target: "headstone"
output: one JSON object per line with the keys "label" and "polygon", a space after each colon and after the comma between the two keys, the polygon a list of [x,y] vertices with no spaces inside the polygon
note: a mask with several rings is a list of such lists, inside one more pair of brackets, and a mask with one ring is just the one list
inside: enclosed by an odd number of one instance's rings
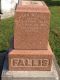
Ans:
{"label": "headstone", "polygon": [[[1,79],[4,80],[60,80],[59,78],[59,74],[58,73],[56,64],[52,57],[53,56],[52,51],[48,42],[49,28],[49,23],[46,23],[50,21],[50,13],[47,6],[46,6],[44,2],[40,1],[23,1],[21,5],[19,4],[16,10],[15,17],[14,35],[14,48],[13,50],[9,52],[8,57],[8,61],[9,65],[8,66],[9,70],[7,70],[7,57],[4,63],[3,71],[2,74]],[[17,46],[17,41],[16,43],[15,39],[17,40],[19,44]],[[41,40],[41,44],[40,45],[39,40]],[[46,45],[45,43],[44,41],[46,41]],[[45,45],[42,47],[40,46]],[[32,15],[33,13],[33,17]],[[41,21],[41,25],[40,23]],[[36,39],[35,37],[36,35]],[[40,37],[37,37],[38,36]],[[37,46],[34,46],[35,45]]]}
{"label": "headstone", "polygon": [[[3,15],[1,15],[1,19],[4,19],[4,18],[9,18],[9,17],[14,16],[14,13],[15,13],[15,8],[17,3],[18,3],[18,0],[1,0],[1,3],[2,5],[1,5],[1,8]],[[5,4],[8,4],[8,5]],[[9,5],[9,6],[8,5]]]}
{"label": "headstone", "polygon": [[48,8],[44,2],[42,1],[23,1],[21,2],[23,3],[18,5],[16,10],[15,13],[15,18],[14,25],[15,23],[14,30],[14,51],[13,49],[10,53],[9,51],[8,57],[9,63],[9,70],[14,71],[27,71],[25,70],[30,71],[49,71],[51,70],[52,60],[52,52],[49,45],[48,41],[50,21],[50,12]]}
{"label": "headstone", "polygon": [[[1,5],[2,12],[4,14],[4,12],[11,12],[11,10],[14,10],[15,8],[16,3],[18,3],[18,0],[7,0],[7,1],[6,0],[1,0],[1,3],[2,5]],[[8,4],[8,5],[5,4]],[[8,6],[9,5],[9,6]]]}

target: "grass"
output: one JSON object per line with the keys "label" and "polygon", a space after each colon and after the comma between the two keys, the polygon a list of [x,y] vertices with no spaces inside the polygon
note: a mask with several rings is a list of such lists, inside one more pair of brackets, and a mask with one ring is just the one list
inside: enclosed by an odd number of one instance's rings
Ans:
{"label": "grass", "polygon": [[1,22],[0,31],[0,51],[2,51],[8,49],[10,46],[10,41],[11,37],[13,34],[13,28],[14,24],[13,21],[14,21],[12,17],[11,18],[2,20]]}
{"label": "grass", "polygon": [[[56,57],[58,63],[60,66],[60,6],[50,6],[49,8],[51,12],[51,19],[50,30],[49,41],[52,49]],[[7,49],[10,47],[10,40],[12,35],[13,37],[13,31],[14,23],[14,19],[12,16],[11,18],[4,20],[1,21],[0,32],[0,51]]]}
{"label": "grass", "polygon": [[60,65],[60,6],[51,6],[50,9],[52,15],[51,16],[51,20],[50,33],[49,41],[51,45],[52,49],[55,54],[58,64]]}

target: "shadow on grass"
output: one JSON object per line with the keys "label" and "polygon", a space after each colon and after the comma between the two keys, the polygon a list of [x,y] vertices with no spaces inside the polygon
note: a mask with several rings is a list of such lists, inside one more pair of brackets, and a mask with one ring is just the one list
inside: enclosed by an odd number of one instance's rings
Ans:
{"label": "shadow on grass", "polygon": [[[47,3],[47,5],[49,5],[49,6],[60,6],[60,1],[56,0],[56,1],[52,1],[52,0],[44,0]],[[43,0],[41,0],[42,2]],[[40,1],[40,0],[39,0]]]}
{"label": "shadow on grass", "polygon": [[49,5],[50,6],[60,6],[60,1],[51,1],[46,3]]}

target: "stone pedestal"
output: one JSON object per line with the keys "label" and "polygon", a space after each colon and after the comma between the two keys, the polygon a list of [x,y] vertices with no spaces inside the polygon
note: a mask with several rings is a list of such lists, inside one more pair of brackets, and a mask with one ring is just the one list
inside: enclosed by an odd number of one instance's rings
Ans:
{"label": "stone pedestal", "polygon": [[2,76],[2,80],[59,80],[59,76],[56,68],[57,68],[54,63],[54,61],[53,61],[51,69],[51,71],[12,71],[4,70],[3,68]]}

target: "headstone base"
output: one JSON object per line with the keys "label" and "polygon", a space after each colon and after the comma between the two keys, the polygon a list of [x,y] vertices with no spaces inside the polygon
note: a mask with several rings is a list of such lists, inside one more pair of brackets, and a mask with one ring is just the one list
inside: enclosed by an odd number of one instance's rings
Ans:
{"label": "headstone base", "polygon": [[49,45],[48,44],[48,49],[46,50],[13,50],[9,52],[8,57],[9,66],[8,67],[10,71],[50,71],[51,69],[52,61],[53,53]]}
{"label": "headstone base", "polygon": [[7,71],[3,70],[2,75],[2,80],[59,80],[58,71],[57,73],[56,67],[54,63],[54,61],[52,65],[51,71],[9,71],[5,70]]}

